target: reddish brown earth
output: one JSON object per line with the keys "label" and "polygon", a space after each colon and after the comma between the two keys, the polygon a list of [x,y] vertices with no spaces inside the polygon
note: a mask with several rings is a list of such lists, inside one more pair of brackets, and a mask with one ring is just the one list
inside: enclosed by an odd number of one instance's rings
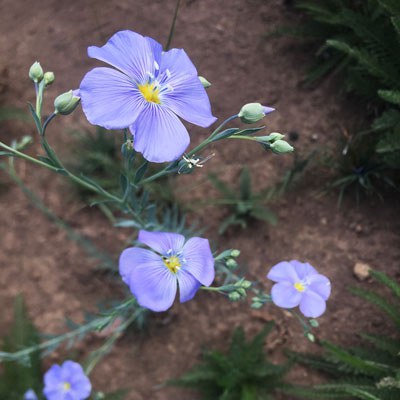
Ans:
{"label": "reddish brown earth", "polygon": [[[313,90],[303,88],[299,83],[312,56],[308,48],[289,38],[265,39],[264,34],[280,26],[295,23],[299,17],[277,0],[186,0],[178,17],[173,47],[184,47],[201,74],[214,84],[209,90],[214,114],[221,120],[237,112],[244,103],[256,101],[275,107],[277,111],[268,117],[268,130],[286,133],[294,130],[300,134],[295,149],[302,155],[316,148],[321,152],[336,147],[342,125],[349,129],[357,123],[354,116],[357,107],[337,92],[338,82],[329,80]],[[259,222],[244,230],[232,230],[222,237],[217,235],[217,228],[225,213],[224,209],[201,208],[192,215],[208,226],[206,235],[217,242],[220,249],[237,248],[242,251],[240,259],[249,279],[261,281],[267,291],[271,285],[264,277],[270,267],[278,261],[292,258],[309,261],[332,280],[333,292],[317,335],[349,346],[357,342],[357,333],[366,330],[391,330],[376,310],[349,294],[345,288],[352,285],[367,288],[378,287],[373,281],[357,282],[352,272],[355,261],[365,262],[398,278],[399,238],[398,198],[386,196],[384,202],[374,198],[366,199],[358,206],[353,197],[347,195],[341,208],[336,208],[337,192],[321,197],[315,194],[332,176],[317,162],[305,175],[298,185],[272,206],[280,221],[275,228]],[[45,112],[51,112],[52,99],[59,93],[76,87],[87,70],[98,64],[86,56],[87,45],[102,45],[117,30],[131,29],[165,43],[175,2],[171,0],[92,1],[18,0],[2,0],[0,7],[0,104],[24,108],[35,94],[26,74],[30,64],[38,58],[46,70],[55,71],[56,81],[48,92]],[[230,303],[223,296],[201,292],[193,301],[183,305],[176,304],[170,311],[152,320],[147,333],[126,335],[93,372],[94,386],[100,390],[132,387],[128,400],[188,399],[189,394],[178,389],[159,387],[165,380],[180,375],[200,359],[201,347],[226,349],[228,338],[235,327],[242,325],[249,334],[253,334],[273,318],[278,326],[265,345],[274,360],[282,360],[281,350],[285,347],[307,350],[316,349],[302,335],[300,325],[287,314],[271,306],[258,311],[251,311],[246,303]],[[97,263],[31,204],[21,190],[2,176],[0,230],[1,241],[0,264],[1,336],[10,324],[13,299],[21,291],[27,300],[30,314],[42,332],[59,332],[65,330],[64,316],[80,321],[84,310],[95,311],[99,300],[121,297],[120,286],[95,270]],[[24,180],[57,215],[116,257],[135,233],[112,228],[102,214],[84,205],[62,178],[17,160],[19,174]],[[207,172],[218,171],[226,182],[236,182],[238,172],[244,164],[250,167],[257,187],[263,187],[279,178],[290,164],[292,155],[278,157],[246,143],[224,141],[214,147],[215,157],[203,169],[188,177],[180,177],[174,181],[174,188],[182,202],[212,197],[217,194],[204,179]],[[66,160],[72,141],[66,128],[88,126],[80,109],[71,116],[56,120],[48,132],[49,141]],[[32,126],[18,123],[14,125],[2,125],[0,136],[6,143],[25,134],[35,134]],[[291,375],[296,382],[311,383],[318,378],[300,368]],[[191,126],[192,142],[197,143],[208,133]],[[93,338],[78,349],[84,355],[87,349],[101,345],[101,340]],[[32,155],[41,152],[37,143],[31,149]],[[45,364],[59,360],[59,354],[54,354]]]}

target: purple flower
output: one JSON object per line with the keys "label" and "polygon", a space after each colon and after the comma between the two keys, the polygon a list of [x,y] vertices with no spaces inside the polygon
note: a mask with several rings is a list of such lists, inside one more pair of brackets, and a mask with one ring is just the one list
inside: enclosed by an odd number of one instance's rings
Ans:
{"label": "purple flower", "polygon": [[322,315],[326,308],[326,301],[329,297],[331,292],[331,285],[329,279],[319,273],[308,263],[302,263],[296,260],[289,261],[291,262],[284,261],[279,263],[272,267],[272,268],[266,277],[277,283],[272,288],[271,294],[274,304],[283,308],[292,308],[298,306],[305,317],[316,318]]}
{"label": "purple flower", "polygon": [[45,386],[43,392],[47,400],[83,400],[89,398],[91,391],[91,384],[88,378],[85,374],[80,364],[72,361],[65,361],[61,366],[57,364],[54,365],[48,370],[44,376],[44,380]]}
{"label": "purple flower", "polygon": [[136,151],[141,152],[146,159],[153,162],[163,162],[176,160],[183,154],[190,142],[188,132],[178,117],[196,125],[207,127],[217,119],[212,116],[209,99],[198,77],[197,71],[184,50],[176,48],[164,53],[160,44],[154,40],[131,31],[123,31],[115,33],[103,47],[88,47],[88,55],[111,65],[116,69],[104,67],[95,68],[86,74],[80,85],[80,94],[84,113],[91,123],[110,129],[122,129],[128,127],[134,136],[134,147]]}
{"label": "purple flower", "polygon": [[175,233],[157,232],[151,232],[140,230],[138,240],[152,250],[134,247],[125,249],[120,256],[119,265],[120,274],[125,283],[129,285],[131,292],[137,299],[140,305],[155,311],[164,311],[171,307],[176,296],[178,285],[181,303],[191,300],[201,285],[210,286],[215,277],[214,265],[214,259],[207,239],[194,237],[185,242],[184,236]]}

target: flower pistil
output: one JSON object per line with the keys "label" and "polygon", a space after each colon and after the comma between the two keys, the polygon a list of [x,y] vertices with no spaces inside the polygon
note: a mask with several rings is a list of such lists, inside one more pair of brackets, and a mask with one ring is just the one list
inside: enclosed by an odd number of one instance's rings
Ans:
{"label": "flower pistil", "polygon": [[163,257],[163,261],[166,267],[174,274],[175,274],[179,271],[181,267],[181,263],[179,257],[178,257],[175,255],[168,257]]}

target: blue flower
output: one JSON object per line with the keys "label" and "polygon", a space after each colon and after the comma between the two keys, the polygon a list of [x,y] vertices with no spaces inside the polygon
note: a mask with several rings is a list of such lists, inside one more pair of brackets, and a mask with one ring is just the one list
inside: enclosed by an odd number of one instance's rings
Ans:
{"label": "blue flower", "polygon": [[26,391],[24,395],[24,400],[38,400],[36,393],[35,394],[34,390],[30,389]]}
{"label": "blue flower", "polygon": [[178,285],[181,303],[191,300],[201,285],[210,286],[215,277],[214,265],[214,259],[207,239],[194,237],[185,242],[184,236],[175,233],[157,232],[151,232],[140,230],[138,240],[152,250],[134,247],[125,249],[120,256],[119,265],[120,274],[125,283],[129,285],[131,292],[137,299],[140,305],[155,311],[164,311],[171,307],[175,299]]}
{"label": "blue flower", "polygon": [[266,277],[277,283],[272,288],[271,294],[274,304],[283,308],[292,308],[298,306],[303,315],[310,318],[316,318],[320,316],[325,312],[326,306],[326,301],[329,297],[331,292],[331,285],[329,279],[323,275],[318,273],[309,263],[302,263],[296,260],[288,262],[284,261],[279,263],[272,267],[272,268]]}
{"label": "blue flower", "polygon": [[85,374],[80,364],[72,361],[65,361],[61,366],[57,364],[54,365],[48,370],[44,376],[44,380],[45,386],[43,392],[47,400],[83,400],[89,398],[91,391],[91,384],[88,378]]}
{"label": "blue flower", "polygon": [[207,127],[217,119],[212,116],[209,99],[198,77],[197,71],[184,50],[176,48],[164,53],[160,44],[154,40],[131,31],[122,31],[113,35],[103,47],[88,47],[88,56],[109,63],[113,68],[102,67],[95,68],[86,74],[80,85],[80,93],[83,110],[87,118],[91,123],[110,129],[121,129],[129,127],[134,137],[134,147],[136,151],[141,152],[146,159],[153,162],[163,162],[176,160],[183,154],[190,142],[188,132],[178,117],[196,125]]}

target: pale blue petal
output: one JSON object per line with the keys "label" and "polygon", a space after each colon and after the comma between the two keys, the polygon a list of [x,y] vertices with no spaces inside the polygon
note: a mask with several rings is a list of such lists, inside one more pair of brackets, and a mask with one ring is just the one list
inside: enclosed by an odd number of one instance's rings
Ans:
{"label": "pale blue petal", "polygon": [[320,295],[310,290],[306,290],[308,291],[304,292],[302,298],[300,302],[300,310],[306,318],[316,318],[320,316],[325,312],[326,308],[326,304],[324,299]]}
{"label": "pale blue petal", "polygon": [[273,303],[279,307],[286,308],[292,308],[298,306],[302,298],[302,294],[298,291],[295,288],[290,282],[280,282],[275,284],[272,288],[271,293]]}
{"label": "pale blue petal", "polygon": [[298,275],[301,280],[305,279],[310,276],[316,274],[318,274],[317,270],[308,263],[303,263],[296,260],[293,260],[289,262],[294,266],[296,271]]}
{"label": "pale blue petal", "polygon": [[145,37],[149,44],[152,52],[153,54],[154,60],[157,64],[154,64],[155,70],[155,75],[157,75],[157,71],[159,71],[161,62],[162,52],[162,47],[160,43],[149,37]]}
{"label": "pale blue petal", "polygon": [[320,296],[326,301],[329,297],[331,293],[331,284],[329,279],[323,275],[319,274],[311,275],[308,279],[308,290],[310,290],[316,293]]}
{"label": "pale blue petal", "polygon": [[142,153],[144,158],[149,161],[159,163],[177,160],[184,152],[190,143],[189,134],[177,116],[170,110],[152,103],[148,103],[134,124],[129,127],[134,137],[134,146],[135,150]]}
{"label": "pale blue petal", "polygon": [[57,385],[60,381],[62,378],[61,373],[62,375],[62,370],[60,365],[56,364],[55,364],[45,373],[44,378],[44,382],[46,386],[50,386]]}
{"label": "pale blue petal", "polygon": [[132,78],[138,83],[143,83],[150,75],[154,75],[155,69],[153,50],[154,46],[153,42],[137,33],[128,30],[118,32],[112,36],[104,46],[100,47],[92,46],[88,48],[88,56],[103,61],[113,66]]}
{"label": "pale blue petal", "polygon": [[124,250],[121,254],[119,260],[119,271],[123,281],[129,285],[130,283],[130,276],[132,271],[139,262],[145,265],[150,264],[151,266],[154,262],[158,262],[160,260],[160,256],[150,250],[133,247]]}
{"label": "pale blue petal", "polygon": [[168,269],[164,264],[160,256],[148,250],[143,249],[129,248],[122,253],[120,259],[120,273],[125,275],[125,280],[129,285],[131,291],[141,306],[157,312],[166,310],[172,306],[177,290],[177,278]]}
{"label": "pale blue petal", "polygon": [[159,232],[151,232],[143,230],[139,231],[138,241],[145,244],[157,252],[163,255],[167,255],[172,249],[172,253],[175,254],[180,251],[181,251],[184,244],[185,239],[183,235],[175,233]]}
{"label": "pale blue petal", "polygon": [[274,109],[276,108],[266,107],[268,106],[263,106],[263,111],[265,115],[270,113],[276,110]]}
{"label": "pale blue petal", "polygon": [[162,74],[168,70],[172,75],[181,74],[189,75],[198,76],[196,68],[186,53],[183,49],[173,49],[162,53],[161,60],[160,70],[160,74]]}
{"label": "pale blue petal", "polygon": [[293,284],[300,280],[294,267],[291,262],[283,261],[272,267],[267,276],[267,278],[275,282],[287,281]]}
{"label": "pale blue petal", "polygon": [[24,400],[36,400],[38,399],[36,393],[31,389],[30,389],[26,391],[24,395]]}
{"label": "pale blue petal", "polygon": [[162,94],[161,101],[162,104],[170,109],[180,117],[189,122],[202,127],[208,127],[217,120],[212,114],[210,102],[207,94],[197,75],[183,75],[185,74],[171,72],[171,76],[166,82],[171,88],[171,89]]}
{"label": "pale blue petal", "polygon": [[214,263],[214,258],[212,254],[208,240],[203,238],[195,237],[188,240],[184,246],[182,254],[184,262],[182,269],[186,270],[203,285],[208,286],[213,282],[215,276]]}
{"label": "pale blue petal", "polygon": [[103,67],[101,68],[95,68],[86,74],[81,83],[79,91],[83,110],[87,118],[92,124],[99,125],[107,129],[122,129],[132,125],[144,108],[144,100],[142,95],[135,84],[125,75],[118,71],[108,68]]}
{"label": "pale blue petal", "polygon": [[188,272],[182,269],[178,272],[177,276],[179,288],[180,298],[181,303],[191,300],[194,296],[201,285],[201,283]]}

